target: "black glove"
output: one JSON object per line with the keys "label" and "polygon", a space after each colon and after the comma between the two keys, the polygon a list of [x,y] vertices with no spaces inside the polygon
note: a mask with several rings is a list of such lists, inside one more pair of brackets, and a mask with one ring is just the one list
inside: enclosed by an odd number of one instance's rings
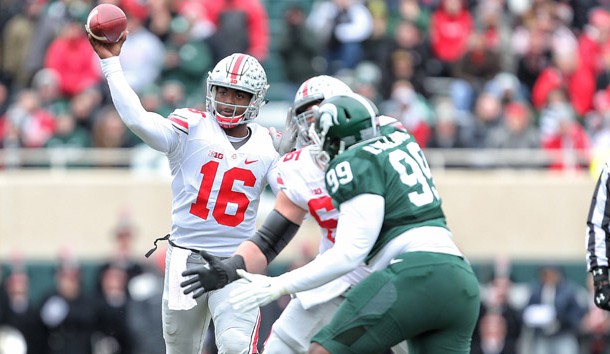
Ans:
{"label": "black glove", "polygon": [[610,284],[607,267],[602,267],[600,268],[595,268],[591,271],[593,275],[594,289],[594,302],[596,306],[604,310],[610,311]]}
{"label": "black glove", "polygon": [[202,250],[198,253],[206,260],[208,264],[195,267],[182,272],[182,276],[193,276],[179,284],[183,288],[187,288],[182,291],[186,294],[193,293],[193,298],[197,298],[209,291],[220,289],[239,278],[236,272],[237,269],[246,269],[244,260],[242,256],[236,255],[221,261],[219,257],[213,256]]}

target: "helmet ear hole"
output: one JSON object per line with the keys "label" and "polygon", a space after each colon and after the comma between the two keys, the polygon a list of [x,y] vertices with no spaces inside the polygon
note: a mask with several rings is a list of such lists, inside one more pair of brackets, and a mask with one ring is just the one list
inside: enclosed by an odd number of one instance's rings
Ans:
{"label": "helmet ear hole", "polygon": [[346,110],[344,112],[345,118],[347,121],[351,120],[351,116],[350,111]]}

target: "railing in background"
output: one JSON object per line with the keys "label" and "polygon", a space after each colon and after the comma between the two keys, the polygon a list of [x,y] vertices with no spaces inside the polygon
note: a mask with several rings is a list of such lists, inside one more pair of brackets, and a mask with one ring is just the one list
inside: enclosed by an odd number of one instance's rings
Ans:
{"label": "railing in background", "polygon": [[[0,169],[48,168],[53,169],[86,168],[153,168],[158,165],[158,160],[165,158],[162,154],[144,146],[128,149],[84,148],[34,149],[12,148],[0,149]],[[589,151],[569,150],[554,151],[523,149],[427,149],[423,150],[432,169],[492,169],[497,168],[520,169],[544,169],[559,162],[564,166],[564,170],[572,170],[588,168],[591,159]]]}
{"label": "railing in background", "polygon": [[425,149],[424,152],[431,168],[438,169],[463,168],[466,169],[492,169],[496,168],[519,169],[544,169],[561,164],[566,171],[588,168],[591,161],[591,155],[590,151],[575,150],[563,150],[551,151],[540,149],[535,150],[533,149]]}
{"label": "railing in background", "polygon": [[61,170],[75,168],[88,168],[92,169],[99,168],[134,168],[139,166],[148,165],[152,168],[157,165],[153,161],[165,159],[162,153],[155,151],[144,145],[134,148],[123,148],[119,149],[99,148],[44,148],[36,149],[10,148],[0,149],[0,169],[9,170],[36,168],[48,168],[52,170]]}

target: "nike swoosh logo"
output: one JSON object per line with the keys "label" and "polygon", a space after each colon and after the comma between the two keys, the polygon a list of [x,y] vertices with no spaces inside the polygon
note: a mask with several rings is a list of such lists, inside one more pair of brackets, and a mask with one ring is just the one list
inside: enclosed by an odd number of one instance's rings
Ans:
{"label": "nike swoosh logo", "polygon": [[249,161],[247,158],[244,162],[246,164],[251,164],[256,162],[259,160],[253,160]]}
{"label": "nike swoosh logo", "polygon": [[404,260],[400,259],[391,259],[389,263],[391,265],[398,263],[400,263]]}

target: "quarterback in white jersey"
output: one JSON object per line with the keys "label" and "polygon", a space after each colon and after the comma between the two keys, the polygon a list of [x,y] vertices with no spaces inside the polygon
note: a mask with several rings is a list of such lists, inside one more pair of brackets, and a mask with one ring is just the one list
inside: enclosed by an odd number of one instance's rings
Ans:
{"label": "quarterback in white jersey", "polygon": [[172,225],[167,252],[162,311],[164,336],[167,354],[201,354],[207,327],[212,319],[215,325],[216,344],[220,353],[257,353],[259,311],[235,312],[227,302],[229,292],[233,285],[209,293],[196,299],[183,293],[179,284],[186,279],[181,274],[188,268],[206,263],[197,251],[203,250],[221,258],[232,255],[240,243],[250,237],[256,231],[255,222],[260,196],[267,184],[277,193],[276,164],[278,156],[268,129],[251,122],[257,115],[268,87],[264,70],[255,58],[238,52],[222,59],[207,76],[206,112],[192,109],[177,109],[166,118],[155,113],[145,111],[136,94],[129,86],[122,71],[118,56],[126,37],[117,43],[105,44],[89,37],[92,46],[101,59],[102,70],[108,82],[113,102],[124,123],[149,146],[167,155],[172,175]]}
{"label": "quarterback in white jersey", "polygon": [[173,200],[171,240],[177,245],[198,250],[202,249],[221,257],[231,256],[241,242],[251,236],[255,228],[256,214],[260,196],[268,182],[275,188],[274,167],[278,155],[273,146],[267,129],[254,123],[248,124],[251,132],[250,138],[239,149],[235,149],[214,118],[207,113],[185,109],[173,111],[168,119],[174,125],[174,129],[182,134],[177,148],[168,155],[173,178],[172,185]]}

